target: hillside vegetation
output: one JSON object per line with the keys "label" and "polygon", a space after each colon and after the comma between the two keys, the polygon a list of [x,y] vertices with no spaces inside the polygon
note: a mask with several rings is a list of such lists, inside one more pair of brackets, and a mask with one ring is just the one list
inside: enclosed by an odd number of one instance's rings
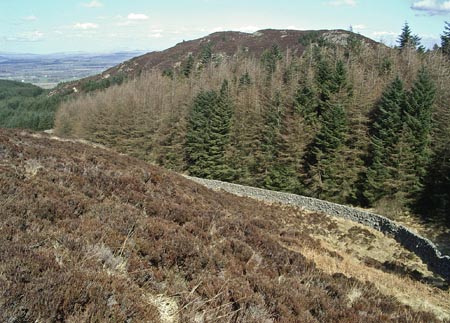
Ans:
{"label": "hillside vegetation", "polygon": [[45,90],[32,84],[5,80],[0,80],[0,127],[9,128],[25,128],[39,130],[51,129],[53,127],[55,111],[61,100],[59,95],[48,97]]}
{"label": "hillside vegetation", "polygon": [[409,210],[423,214],[426,218],[450,219],[449,153],[450,123],[450,63],[440,51],[422,52],[411,46],[395,49],[366,42],[352,33],[325,38],[319,33],[297,39],[302,50],[291,51],[291,47],[279,47],[276,39],[257,56],[239,47],[231,56],[215,50],[219,44],[212,41],[200,42],[198,52],[185,52],[182,61],[163,71],[154,70],[119,86],[63,104],[56,117],[56,130],[59,135],[81,137],[171,169],[200,177],[211,178],[311,196],[335,202],[376,208],[377,212],[393,215]]}
{"label": "hillside vegetation", "polygon": [[307,213],[298,209],[272,205],[209,190],[182,177],[134,158],[71,141],[52,140],[46,135],[0,129],[0,290],[0,322],[234,322],[258,323],[265,322],[436,322],[450,318],[449,293],[414,280],[431,275],[417,257],[400,247],[394,240],[354,224],[315,213]]}

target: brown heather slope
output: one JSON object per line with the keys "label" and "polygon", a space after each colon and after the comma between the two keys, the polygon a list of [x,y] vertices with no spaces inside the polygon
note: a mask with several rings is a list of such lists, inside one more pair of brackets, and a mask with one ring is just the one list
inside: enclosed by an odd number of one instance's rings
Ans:
{"label": "brown heather slope", "polygon": [[376,46],[381,44],[361,35],[343,30],[309,30],[305,31],[295,30],[283,30],[268,29],[250,33],[239,32],[233,31],[217,32],[201,38],[179,43],[172,47],[162,51],[151,52],[131,59],[107,70],[100,74],[72,82],[62,84],[50,93],[71,93],[75,87],[78,93],[83,92],[83,85],[90,81],[98,81],[118,75],[126,76],[129,80],[145,72],[156,70],[175,69],[180,68],[190,55],[197,59],[206,45],[211,45],[213,57],[233,57],[237,55],[242,56],[259,58],[263,52],[277,44],[282,52],[289,50],[291,55],[301,56],[310,41],[316,42],[321,37],[328,42],[337,45],[346,45],[348,36],[352,35],[357,39],[368,46]]}
{"label": "brown heather slope", "polygon": [[347,322],[435,322],[449,317],[450,300],[449,293],[396,274],[383,271],[380,264],[390,250],[397,266],[426,272],[420,261],[387,238],[379,237],[363,228],[338,221],[322,214],[309,214],[298,209],[264,204],[251,200],[209,190],[180,176],[136,159],[80,143],[52,140],[46,135],[0,129],[0,322],[7,322]]}

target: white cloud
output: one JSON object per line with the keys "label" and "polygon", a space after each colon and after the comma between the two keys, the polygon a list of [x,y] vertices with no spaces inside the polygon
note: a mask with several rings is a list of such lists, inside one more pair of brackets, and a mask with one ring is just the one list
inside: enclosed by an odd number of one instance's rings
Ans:
{"label": "white cloud", "polygon": [[100,1],[96,0],[94,0],[88,3],[85,3],[81,4],[85,7],[90,8],[98,8],[103,7],[103,5]]}
{"label": "white cloud", "polygon": [[147,15],[143,14],[130,13],[127,18],[130,20],[147,20],[150,18]]}
{"label": "white cloud", "polygon": [[355,0],[332,0],[334,1],[330,1],[326,4],[333,6],[355,6],[357,5],[357,1]]}
{"label": "white cloud", "polygon": [[121,27],[133,25],[135,23],[132,21],[126,20],[128,21],[122,21],[117,23],[116,25]]}
{"label": "white cloud", "polygon": [[36,21],[38,18],[34,15],[30,15],[22,18],[24,19],[22,20],[29,21]]}
{"label": "white cloud", "polygon": [[98,25],[94,23],[90,23],[89,22],[85,23],[76,23],[73,27],[73,28],[78,29],[86,30],[90,29],[94,29],[98,28]]}
{"label": "white cloud", "polygon": [[249,26],[243,26],[236,29],[239,31],[245,32],[252,33],[260,29],[260,28],[256,26],[251,26],[251,25]]}
{"label": "white cloud", "polygon": [[352,28],[355,30],[360,30],[368,28],[365,26],[367,25],[361,24],[354,24],[356,25],[352,25]]}
{"label": "white cloud", "polygon": [[34,42],[41,41],[45,34],[37,30],[33,31],[20,33],[14,36],[10,36],[6,38],[7,41],[22,42]]}
{"label": "white cloud", "polygon": [[[216,27],[209,30],[210,33],[220,32],[225,31],[225,28],[221,26],[217,27]],[[201,32],[204,30],[200,30]]]}
{"label": "white cloud", "polygon": [[424,12],[425,13],[429,15],[442,15],[449,14],[450,12],[450,0],[418,0],[420,1],[414,0],[411,6],[411,9]]}
{"label": "white cloud", "polygon": [[375,36],[397,36],[398,34],[398,32],[386,31],[377,31],[372,33],[374,37]]}
{"label": "white cloud", "polygon": [[150,38],[161,38],[164,36],[160,33],[152,33],[147,36]]}

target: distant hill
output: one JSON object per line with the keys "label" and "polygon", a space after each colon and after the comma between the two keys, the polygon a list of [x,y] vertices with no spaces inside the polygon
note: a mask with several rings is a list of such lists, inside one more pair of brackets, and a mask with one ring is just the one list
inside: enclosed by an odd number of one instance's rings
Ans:
{"label": "distant hill", "polygon": [[143,53],[142,51],[123,51],[125,52],[103,53],[71,53],[37,54],[11,53],[0,52],[0,79],[21,81],[34,84],[44,88],[51,88],[64,81],[71,81],[100,73],[104,70]]}
{"label": "distant hill", "polygon": [[156,322],[167,323],[202,322],[232,323],[319,322],[438,322],[449,318],[450,300],[449,293],[415,279],[432,275],[415,255],[402,248],[392,239],[356,224],[286,206],[268,205],[258,201],[209,190],[176,174],[136,159],[101,148],[72,141],[55,140],[44,134],[0,129],[0,321],[7,322]]}
{"label": "distant hill", "polygon": [[356,39],[368,46],[384,46],[364,36],[343,30],[311,30],[307,31],[266,29],[251,33],[237,32],[233,31],[217,32],[201,38],[189,41],[184,41],[166,50],[151,52],[131,59],[104,71],[100,74],[81,80],[68,83],[56,89],[56,93],[72,91],[74,88],[82,92],[86,82],[101,82],[113,77],[128,78],[133,78],[144,72],[156,69],[161,71],[180,68],[190,55],[197,58],[207,46],[216,58],[229,58],[237,56],[244,57],[254,57],[259,58],[264,51],[274,45],[278,46],[284,53],[287,49],[293,56],[300,56],[310,43],[314,43],[320,40],[341,46],[346,45],[350,38]]}

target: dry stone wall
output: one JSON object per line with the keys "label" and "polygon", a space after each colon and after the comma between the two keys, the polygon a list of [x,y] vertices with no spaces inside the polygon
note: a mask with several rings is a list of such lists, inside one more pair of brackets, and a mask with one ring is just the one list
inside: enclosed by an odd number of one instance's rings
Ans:
{"label": "dry stone wall", "polygon": [[303,208],[310,211],[320,212],[354,221],[370,227],[392,237],[404,247],[413,252],[422,259],[423,262],[427,264],[432,271],[441,276],[448,281],[450,281],[450,257],[442,254],[431,241],[418,235],[407,228],[390,220],[383,216],[350,207],[317,199],[298,195],[261,189],[252,187],[212,180],[203,179],[185,176],[186,177],[207,187],[216,190],[223,190],[241,196],[249,197],[270,202],[277,202]]}

